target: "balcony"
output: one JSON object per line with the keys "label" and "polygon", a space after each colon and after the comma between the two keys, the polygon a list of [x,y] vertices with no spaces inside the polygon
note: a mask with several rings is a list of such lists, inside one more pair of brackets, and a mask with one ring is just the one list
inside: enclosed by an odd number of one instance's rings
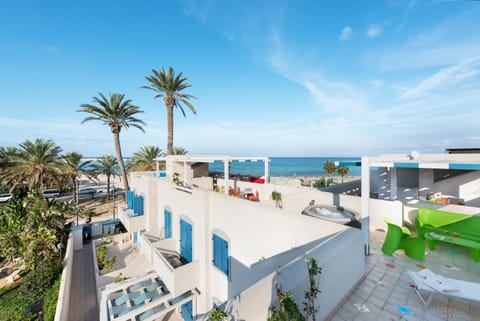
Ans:
{"label": "balcony", "polygon": [[161,239],[146,232],[140,234],[138,241],[142,252],[150,262],[167,287],[174,297],[191,290],[198,288],[199,280],[199,275],[200,261],[198,260],[188,263],[184,261],[176,250],[177,240],[171,239]]}
{"label": "balcony", "polygon": [[118,217],[127,230],[131,233],[140,231],[141,230],[145,229],[145,215],[135,215],[133,210],[129,209],[125,206],[121,204],[118,208]]}

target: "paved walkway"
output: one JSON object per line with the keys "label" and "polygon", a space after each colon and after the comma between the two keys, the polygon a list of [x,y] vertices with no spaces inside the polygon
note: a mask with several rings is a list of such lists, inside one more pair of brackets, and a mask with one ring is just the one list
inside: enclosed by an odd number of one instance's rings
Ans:
{"label": "paved walkway", "polygon": [[71,291],[70,292],[70,308],[68,316],[68,321],[99,321],[99,308],[98,308],[94,268],[93,263],[93,254],[92,243],[84,244],[83,250],[75,251],[74,252]]}

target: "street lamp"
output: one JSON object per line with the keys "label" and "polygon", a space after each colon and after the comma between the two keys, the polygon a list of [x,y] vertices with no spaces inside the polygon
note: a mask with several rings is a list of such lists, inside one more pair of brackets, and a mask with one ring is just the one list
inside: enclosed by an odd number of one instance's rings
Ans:
{"label": "street lamp", "polygon": [[113,196],[112,194],[113,200],[113,220],[115,224],[115,180],[113,180],[113,194],[112,192]]}

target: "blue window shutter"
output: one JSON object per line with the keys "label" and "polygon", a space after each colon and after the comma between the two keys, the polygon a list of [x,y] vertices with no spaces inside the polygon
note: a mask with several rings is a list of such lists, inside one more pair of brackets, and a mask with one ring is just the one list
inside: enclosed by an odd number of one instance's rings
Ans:
{"label": "blue window shutter", "polygon": [[165,238],[171,238],[172,230],[171,214],[168,210],[164,210],[164,216],[165,234]]}
{"label": "blue window shutter", "polygon": [[134,192],[130,190],[127,193],[127,201],[128,209],[133,209],[133,200]]}
{"label": "blue window shutter", "polygon": [[135,215],[136,212],[136,196],[134,193],[133,198],[133,209]]}
{"label": "blue window shutter", "polygon": [[144,213],[144,200],[143,196],[139,196],[139,215],[143,215]]}
{"label": "blue window shutter", "polygon": [[222,271],[227,274],[228,274],[228,242],[214,234],[213,237],[213,264]]}
{"label": "blue window shutter", "polygon": [[228,273],[228,245],[227,241],[223,240],[222,239],[221,245],[222,249],[221,253],[222,259],[222,269],[227,275]]}
{"label": "blue window shutter", "polygon": [[138,212],[138,195],[134,194],[133,199],[133,206],[134,214],[137,214]]}
{"label": "blue window shutter", "polygon": [[219,242],[219,238],[215,235],[213,235],[213,262],[215,266],[220,267],[220,256]]}
{"label": "blue window shutter", "polygon": [[188,263],[192,262],[192,228],[191,224],[183,220],[180,220],[181,239],[180,240],[180,254]]}

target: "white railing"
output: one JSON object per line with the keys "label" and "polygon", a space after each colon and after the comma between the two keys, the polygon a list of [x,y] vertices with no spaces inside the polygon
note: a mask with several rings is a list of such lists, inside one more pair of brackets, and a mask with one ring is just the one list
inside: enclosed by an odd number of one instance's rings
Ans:
{"label": "white railing", "polygon": [[64,263],[58,297],[55,316],[55,321],[67,320],[68,316],[70,300],[71,283],[73,267],[73,255],[74,257],[73,248],[73,234],[74,233],[70,232],[69,237],[67,243],[66,251],[64,259]]}
{"label": "white railing", "polygon": [[199,260],[194,261],[184,265],[174,268],[165,257],[163,253],[179,254],[175,250],[175,239],[168,239],[157,241],[152,243],[144,233],[140,233],[139,242],[142,246],[149,248],[148,250],[144,249],[141,253],[145,253],[162,280],[174,297],[197,287],[199,280],[199,273],[200,265]]}
{"label": "white railing", "polygon": [[145,228],[145,215],[132,215],[134,214],[133,210],[127,208],[123,206],[119,206],[118,209],[118,217],[122,223],[125,227],[130,233],[137,232]]}

